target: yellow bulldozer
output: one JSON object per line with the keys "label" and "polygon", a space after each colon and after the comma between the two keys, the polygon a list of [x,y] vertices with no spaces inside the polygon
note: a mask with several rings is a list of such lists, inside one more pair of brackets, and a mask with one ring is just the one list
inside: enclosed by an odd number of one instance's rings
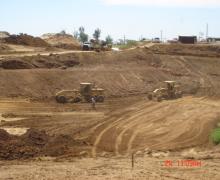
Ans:
{"label": "yellow bulldozer", "polygon": [[166,88],[162,88],[156,89],[151,93],[148,94],[148,98],[149,100],[153,100],[155,99],[159,102],[161,102],[163,100],[168,100],[180,98],[182,97],[182,90],[181,92],[180,87],[181,86],[177,85],[175,81],[165,81],[166,85]]}
{"label": "yellow bulldozer", "polygon": [[60,103],[72,103],[87,102],[91,102],[92,97],[94,98],[96,102],[104,102],[105,97],[104,94],[104,89],[95,87],[92,83],[80,83],[80,88],[79,90],[73,89],[75,90],[63,90],[56,93],[55,97],[57,102]]}

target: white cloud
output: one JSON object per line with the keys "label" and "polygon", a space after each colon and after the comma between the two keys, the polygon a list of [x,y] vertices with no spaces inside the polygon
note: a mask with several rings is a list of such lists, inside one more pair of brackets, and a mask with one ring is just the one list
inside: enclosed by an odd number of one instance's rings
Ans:
{"label": "white cloud", "polygon": [[176,7],[220,7],[220,0],[100,0],[104,3],[108,5],[128,5],[153,6],[159,6]]}

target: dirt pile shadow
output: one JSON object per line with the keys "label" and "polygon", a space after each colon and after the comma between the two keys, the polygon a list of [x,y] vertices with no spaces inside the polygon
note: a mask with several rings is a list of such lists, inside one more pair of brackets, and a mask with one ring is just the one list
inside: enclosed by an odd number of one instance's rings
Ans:
{"label": "dirt pile shadow", "polygon": [[27,62],[25,62],[21,60],[17,60],[11,59],[12,60],[4,61],[2,62],[1,67],[4,69],[32,69],[34,66],[31,64]]}
{"label": "dirt pile shadow", "polygon": [[67,135],[64,135],[50,136],[44,131],[39,131],[35,129],[29,129],[25,134],[21,136],[17,136],[11,135],[4,130],[0,129],[0,159],[8,160],[19,159],[26,159],[41,156],[50,156],[55,157],[60,156],[71,153],[71,154],[76,155],[77,155],[77,151],[76,151],[75,147],[84,146],[86,146],[86,143],[84,142],[74,140],[73,138]]}

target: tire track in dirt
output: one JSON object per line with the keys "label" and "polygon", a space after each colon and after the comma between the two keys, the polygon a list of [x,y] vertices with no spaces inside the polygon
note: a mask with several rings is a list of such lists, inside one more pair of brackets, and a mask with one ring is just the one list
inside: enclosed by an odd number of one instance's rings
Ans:
{"label": "tire track in dirt", "polygon": [[[148,129],[148,128],[153,126],[153,123],[159,122],[167,118],[167,117],[171,117],[172,115],[176,113],[176,109],[172,107],[175,106],[180,105],[184,103],[185,102],[178,101],[177,99],[177,103],[175,100],[175,102],[167,101],[169,102],[164,102],[163,106],[163,110],[162,113],[160,108],[158,111],[154,111],[153,114],[149,114],[147,117],[147,121],[145,120],[146,118],[140,116],[136,121],[137,122],[142,122],[136,124],[136,128],[132,127],[130,128],[136,129],[138,130],[133,131],[132,135],[129,140],[128,145],[127,154],[131,152],[133,142],[138,134],[141,133],[142,133]],[[161,115],[157,117],[157,115],[155,118],[155,113],[156,113],[159,112]],[[151,123],[150,125],[149,127],[149,123]],[[140,120],[143,119],[143,121]],[[150,128],[149,130],[151,130]],[[142,125],[139,125],[140,124]]]}
{"label": "tire track in dirt", "polygon": [[[92,156],[95,157],[96,155],[96,151],[97,147],[99,144],[104,134],[112,128],[116,126],[117,124],[118,126],[118,122],[120,122],[122,120],[126,119],[125,116],[125,115],[122,115],[125,113],[122,113],[121,118],[113,117],[104,122],[100,125],[97,127],[96,126],[96,130],[99,126],[100,127],[104,125],[108,126],[101,130],[101,131],[98,135],[95,140],[95,143],[93,145],[92,152]],[[152,108],[158,104],[151,105],[153,106],[150,105],[152,104],[146,105],[148,106],[152,106],[150,107]],[[140,108],[142,109],[137,112],[142,111],[143,111],[144,108]],[[142,103],[141,106],[142,106],[146,107],[145,103],[144,106]],[[128,116],[129,116],[131,112],[126,115]],[[139,117],[139,114],[138,115]]]}
{"label": "tire track in dirt", "polygon": [[[151,145],[151,148],[161,147],[165,144],[166,145],[171,143],[173,139],[169,136],[172,136],[168,133],[170,132],[169,130],[167,134],[163,134],[163,136],[160,136],[158,137],[160,142],[155,144]],[[177,141],[179,145],[181,144],[185,145],[184,144],[190,140],[186,139],[186,140],[183,144],[183,140],[182,142],[178,142],[178,138],[179,137],[175,137],[176,140],[174,140],[176,144]],[[140,130],[139,133],[140,134],[144,133],[144,131],[150,130],[147,128],[142,128],[141,132]],[[184,117],[186,118],[182,119],[183,121],[188,119],[188,117]],[[138,136],[138,134],[134,134],[136,135],[134,139]],[[131,142],[129,143],[133,144],[134,140]],[[171,116],[170,115],[168,119],[173,117]],[[197,115],[193,115],[196,117],[197,117]],[[180,136],[182,136],[182,134],[179,135]],[[177,136],[178,136],[178,134],[176,134]],[[160,120],[159,118],[158,120]],[[152,136],[151,138],[153,138]],[[191,117],[192,119],[192,116]]]}
{"label": "tire track in dirt", "polygon": [[[92,156],[95,157],[96,155],[96,150],[99,145],[103,139],[108,139],[109,144],[110,143],[109,138],[110,137],[106,135],[108,137],[104,137],[108,132],[115,132],[111,135],[117,134],[117,130],[113,129],[116,127],[119,129],[121,127],[125,128],[123,126],[123,125],[133,121],[130,120],[134,119],[139,118],[134,122],[140,123],[140,118],[137,117],[141,116],[143,114],[147,114],[151,113],[155,111],[159,113],[161,108],[165,107],[170,104],[176,103],[176,100],[175,102],[169,101],[165,101],[162,103],[158,103],[156,102],[152,104],[152,102],[146,104],[146,103],[141,102],[134,105],[136,110],[130,111],[129,113],[128,108],[125,110],[123,110],[117,111],[114,116],[109,119],[108,119],[101,124],[98,125],[98,127],[96,127],[96,131],[98,131],[97,128],[101,128],[101,130],[95,140],[95,142],[92,149]],[[186,99],[185,102],[190,100]],[[144,118],[143,121],[145,121]],[[136,124],[133,125],[136,126]],[[101,127],[104,126],[106,127]]]}
{"label": "tire track in dirt", "polygon": [[[193,144],[197,145],[201,142],[205,142],[201,138],[204,133],[208,134],[208,131],[213,123],[213,119],[216,117],[216,113],[220,112],[218,102],[209,100],[202,98],[196,98],[188,97],[182,99],[171,101],[165,101],[161,103],[152,104],[142,105],[143,102],[135,105],[136,108],[127,114],[128,119],[123,114],[113,122],[116,117],[110,119],[104,126],[98,128],[104,128],[99,132],[94,144],[92,151],[94,158],[96,155],[97,148],[101,149],[106,145],[110,146],[110,151],[114,151],[117,156],[124,152],[128,154],[132,151],[145,146],[145,143],[149,145],[153,148],[166,148],[184,147],[189,146]],[[200,115],[200,111],[206,113],[202,116]],[[150,142],[145,142],[147,138]],[[140,142],[140,145],[137,143]]]}
{"label": "tire track in dirt", "polygon": [[[136,138],[136,136],[140,133],[141,133],[147,129],[148,129],[149,125],[147,128],[144,124],[140,125],[138,125],[138,123],[136,128],[133,127],[133,128],[138,130],[133,131],[132,135],[128,142],[127,149],[127,154],[128,156],[131,152],[133,143]],[[168,113],[161,117],[160,118],[150,119],[149,122],[146,123],[149,124],[149,123],[154,121],[155,120],[159,121],[163,120],[166,116],[169,116],[173,114],[174,113],[176,112],[173,110],[169,113]]]}
{"label": "tire track in dirt", "polygon": [[[133,142],[136,136],[143,128],[146,129],[146,126],[147,126],[152,122],[160,121],[164,119],[168,116],[169,117],[176,112],[175,108],[171,107],[173,106],[177,106],[177,102],[179,106],[185,102],[178,101],[178,100],[174,102],[170,101],[159,103],[163,105],[164,106],[157,107],[154,112],[153,110],[149,115],[148,113],[150,112],[146,112],[135,116],[133,116],[129,119],[130,123],[126,124],[126,125],[122,131],[119,134],[116,140],[115,147],[116,155],[119,155],[119,147],[123,139],[123,135],[127,133],[125,132],[128,131],[131,129],[133,130],[132,135],[128,141],[128,150],[126,151],[130,152],[132,145]],[[156,117],[155,116],[156,113],[162,114],[162,116]],[[142,117],[142,115],[146,115],[147,113],[147,117]],[[160,112],[161,110],[161,108],[163,108],[162,112]],[[147,122],[146,120],[147,118]],[[137,117],[139,118],[136,118]],[[145,124],[146,122],[146,125]],[[142,125],[139,125],[140,124]]]}
{"label": "tire track in dirt", "polygon": [[[215,111],[211,111],[212,107],[209,107],[202,105],[202,107],[196,105],[195,109],[192,113],[187,116],[183,118],[181,118],[182,123],[175,125],[175,121],[173,125],[173,126],[177,128],[175,129],[170,128],[171,132],[166,135],[165,135],[158,137],[157,142],[159,139],[160,143],[155,144],[151,145],[151,148],[160,147],[166,147],[171,146],[172,141],[173,143],[173,147],[178,146],[192,146],[193,144],[197,145],[197,140],[201,141],[204,145],[205,141],[204,137],[204,141],[198,139],[205,136],[203,135],[209,135],[209,133],[208,129],[211,129],[209,124],[216,118],[216,111],[218,110],[216,107]],[[136,128],[139,129],[143,126],[142,131],[138,131],[140,132],[138,133],[142,135],[149,130],[145,125]],[[177,111],[176,113],[170,116],[167,113],[168,120],[171,119],[169,120],[175,119],[175,116],[179,115],[178,114],[178,113],[182,114],[181,110],[180,112]],[[205,115],[203,116],[205,120],[206,121],[201,121],[203,120],[201,117],[195,110],[199,110],[200,112],[200,108]],[[133,141],[131,140],[130,139],[132,145],[135,139],[135,137],[134,136]],[[157,138],[155,137],[150,137],[155,139]]]}
{"label": "tire track in dirt", "polygon": [[[138,112],[134,115],[125,121],[119,122],[119,124],[117,124],[118,128],[120,127],[124,127],[124,128],[119,134],[116,138],[115,147],[115,151],[116,155],[119,155],[119,147],[121,143],[123,135],[125,134],[127,130],[135,126],[137,124],[133,124],[137,121],[133,121],[131,120],[135,119],[143,114],[148,113],[150,113],[143,110],[141,112],[143,113],[138,113]],[[154,108],[157,110],[158,108],[159,107]],[[151,111],[155,111],[153,110],[155,109],[151,110]]]}
{"label": "tire track in dirt", "polygon": [[[133,129],[133,131],[132,135],[130,139],[134,138],[133,137],[133,134],[138,132],[140,127],[144,125],[143,124],[146,120],[147,119],[143,118],[141,120],[141,117],[149,113],[155,113],[161,111],[161,109],[159,109],[164,107],[164,104],[161,103],[159,107],[159,105],[154,109],[150,112],[148,110],[148,112],[144,109],[143,108],[144,113],[141,114],[137,113],[134,115],[129,119],[129,123],[125,122],[123,122],[127,124],[126,125],[124,128],[119,134],[116,140],[115,145],[115,149],[116,155],[117,155],[121,154],[119,152],[119,146],[120,146],[123,139],[124,134],[131,129]],[[130,144],[128,142],[128,149],[130,148]],[[151,121],[148,120],[147,123],[149,124]],[[140,125],[138,124],[142,124],[142,125]],[[169,110],[169,107],[168,108]],[[130,140],[129,141],[130,143]]]}
{"label": "tire track in dirt", "polygon": [[192,73],[192,70],[189,68],[188,68],[186,64],[181,61],[184,61],[185,63],[185,58],[182,56],[180,56],[180,60],[179,60],[175,57],[173,57],[173,60],[177,62],[180,66],[190,74]]}
{"label": "tire track in dirt", "polygon": [[[106,132],[111,128],[113,127],[111,126],[107,126],[107,128],[106,128],[102,131],[101,132],[97,137],[94,144],[93,143],[92,153],[92,157],[96,157],[96,149],[104,133]],[[120,118],[116,121],[119,121],[123,119],[123,116],[122,118]],[[114,124],[116,123],[118,122],[114,122]]]}
{"label": "tire track in dirt", "polygon": [[186,67],[188,66],[189,68],[190,66],[191,71],[194,75],[200,77],[198,78],[203,78],[201,79],[205,82],[204,80],[206,79],[213,89],[213,92],[218,92],[218,90],[215,85],[215,84],[212,80],[207,74],[202,72],[202,71],[199,70],[199,68],[196,68],[195,64],[193,64],[192,60],[189,64],[187,61],[185,58],[186,57],[181,56],[182,63],[183,61],[185,65],[185,68],[190,69]]}

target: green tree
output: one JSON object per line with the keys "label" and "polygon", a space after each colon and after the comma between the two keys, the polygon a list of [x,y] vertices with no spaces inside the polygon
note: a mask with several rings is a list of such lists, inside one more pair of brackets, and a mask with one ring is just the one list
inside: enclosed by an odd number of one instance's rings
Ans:
{"label": "green tree", "polygon": [[67,33],[65,32],[67,31],[63,30],[58,34],[65,35]]}
{"label": "green tree", "polygon": [[85,29],[82,25],[79,29],[79,40],[84,43],[84,42],[88,41],[88,34],[85,33]]}
{"label": "green tree", "polygon": [[74,38],[77,39],[79,38],[79,32],[75,30],[73,33]]}
{"label": "green tree", "polygon": [[79,26],[79,32],[81,33],[85,33],[85,29],[82,25],[80,28]]}
{"label": "green tree", "polygon": [[107,44],[113,44],[113,38],[109,35],[108,35],[105,40]]}
{"label": "green tree", "polygon": [[93,36],[95,40],[97,40],[98,41],[100,37],[101,33],[101,31],[98,27],[94,32]]}

